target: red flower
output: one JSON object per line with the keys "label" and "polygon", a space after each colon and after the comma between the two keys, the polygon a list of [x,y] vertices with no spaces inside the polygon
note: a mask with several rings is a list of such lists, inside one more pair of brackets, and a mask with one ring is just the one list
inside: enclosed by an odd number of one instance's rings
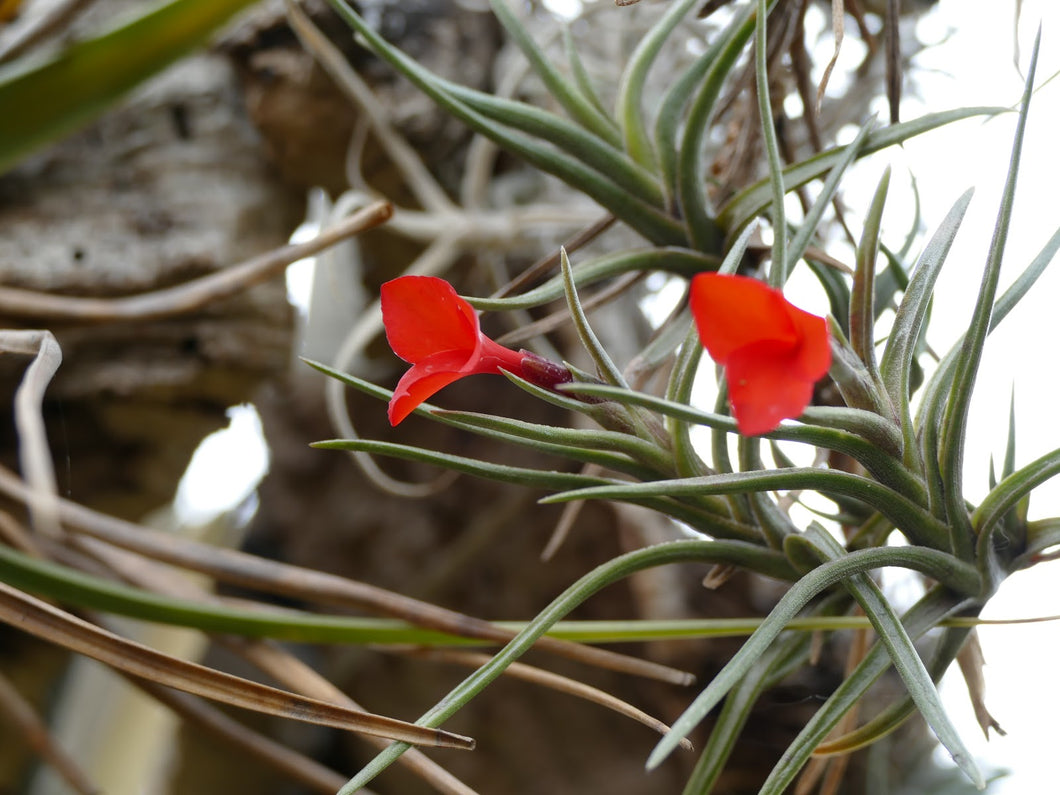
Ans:
{"label": "red flower", "polygon": [[548,389],[572,378],[566,369],[526,351],[517,352],[499,345],[481,333],[476,312],[447,282],[439,278],[422,276],[405,276],[385,283],[381,289],[381,305],[386,336],[393,352],[413,366],[399,380],[389,404],[388,415],[392,425],[397,425],[418,406],[444,387],[468,375],[507,371]]}
{"label": "red flower", "polygon": [[810,402],[814,385],[829,369],[831,357],[826,320],[791,305],[779,291],[751,278],[705,273],[692,278],[690,305],[702,343],[714,360],[725,368],[731,407],[740,432],[746,435],[756,435],[776,429],[782,419],[798,417]]}

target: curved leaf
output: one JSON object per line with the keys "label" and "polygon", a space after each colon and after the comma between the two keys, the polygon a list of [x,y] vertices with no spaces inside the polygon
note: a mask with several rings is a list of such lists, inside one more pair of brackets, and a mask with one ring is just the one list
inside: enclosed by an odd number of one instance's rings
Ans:
{"label": "curved leaf", "polygon": [[[743,676],[767,649],[791,619],[819,593],[853,575],[888,566],[911,566],[919,570],[930,559],[938,557],[943,569],[949,569],[954,562],[950,556],[939,553],[928,555],[925,549],[882,548],[854,551],[839,559],[825,563],[804,575],[780,600],[760,627],[729,661],[672,726],[671,730],[657,745],[649,757],[647,765],[650,770],[659,765]],[[978,582],[978,576],[973,574],[971,578]]]}
{"label": "curved leaf", "polygon": [[43,60],[29,55],[0,69],[0,121],[0,173],[5,172],[35,149],[74,131],[100,114],[108,106],[134,87],[205,42],[209,35],[255,0],[171,0],[151,6],[148,10],[97,36],[73,42]]}

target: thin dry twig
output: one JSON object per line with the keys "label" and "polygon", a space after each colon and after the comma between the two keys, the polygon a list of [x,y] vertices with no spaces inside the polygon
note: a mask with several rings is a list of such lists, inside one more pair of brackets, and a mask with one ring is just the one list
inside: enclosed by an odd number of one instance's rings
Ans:
{"label": "thin dry twig", "polygon": [[382,104],[341,53],[316,26],[295,0],[285,0],[289,24],[305,48],[334,80],[339,89],[349,97],[363,114],[376,138],[404,177],[407,184],[424,208],[437,213],[454,212],[457,208],[428,170],[408,142],[392,128],[387,119],[387,113]]}
{"label": "thin dry twig", "polygon": [[[514,637],[515,633],[480,619],[407,597],[365,583],[171,535],[100,513],[60,498],[60,517],[70,530],[103,540],[118,547],[213,577],[222,581],[268,592],[292,596],[320,604],[358,608],[405,620],[414,625],[467,637],[504,643]],[[695,677],[670,667],[606,650],[544,636],[536,642],[535,647],[592,665],[675,684],[690,685]],[[0,465],[0,492],[23,502],[32,501],[36,495],[10,471]]]}
{"label": "thin dry twig", "polygon": [[[526,664],[515,662],[508,666],[506,673],[512,677],[595,703],[645,725],[660,734],[665,734],[671,729],[666,724],[628,703],[604,691],[561,675]],[[478,668],[488,663],[492,658],[486,654],[448,649],[427,649],[419,648],[405,650],[410,655],[434,661],[450,662],[469,667]],[[691,751],[693,747],[688,739],[681,739],[681,747]]]}
{"label": "thin dry twig", "polygon": [[19,27],[6,43],[0,47],[0,63],[5,63],[19,56],[44,39],[68,26],[72,19],[85,10],[94,0],[61,0],[53,3],[44,12],[26,16],[25,21],[19,20]]}
{"label": "thin dry twig", "polygon": [[[345,704],[356,709],[363,709],[350,697],[313,669],[271,641],[227,636],[218,638],[222,644],[239,654],[287,689],[322,700]],[[478,795],[475,791],[417,749],[412,747],[404,753],[398,763],[406,766],[443,795]],[[365,736],[363,740],[381,750],[390,743],[382,739]]]}
{"label": "thin dry twig", "polygon": [[[309,666],[271,641],[227,635],[212,635],[213,639],[245,659],[285,689],[319,700],[348,706],[352,709],[367,713],[366,709]],[[210,603],[221,603],[225,601],[199,587],[166,566],[90,537],[74,537],[73,542],[109,568],[111,573],[132,584],[168,596]],[[405,753],[399,763],[409,768],[444,795],[477,795],[475,791],[413,747]],[[178,710],[188,703],[196,705],[191,720],[205,715],[207,724],[229,738],[229,732],[210,716],[217,711],[196,699],[183,697],[172,707]],[[337,773],[306,769],[297,775],[306,774],[311,785]],[[233,741],[255,754],[266,748],[231,736]],[[378,749],[386,748],[390,741],[365,735],[363,739]],[[235,727],[247,732],[247,728],[233,721]],[[335,791],[345,782],[343,778],[331,791]],[[152,687],[149,692],[153,695],[158,688]],[[163,688],[165,694],[174,692]],[[138,685],[141,680],[131,679]],[[229,720],[221,714],[222,721]]]}
{"label": "thin dry twig", "polygon": [[271,715],[352,731],[356,731],[414,744],[463,749],[473,749],[475,740],[442,730],[425,728],[384,716],[372,715],[261,685],[193,663],[171,657],[143,645],[118,636],[0,582],[0,620],[46,641],[97,660],[124,672],[214,700]]}
{"label": "thin dry twig", "polygon": [[844,0],[832,0],[832,25],[834,41],[834,48],[833,53],[826,65],[817,89],[816,100],[812,112],[814,116],[819,115],[824,95],[832,72],[838,60],[840,54],[845,32],[845,17]]}
{"label": "thin dry twig", "polygon": [[53,768],[60,777],[79,795],[98,795],[101,791],[88,777],[73,758],[66,752],[50,733],[47,726],[30,703],[21,694],[12,682],[0,672],[0,715],[6,715],[15,728],[17,733],[31,749]]}
{"label": "thin dry twig", "polygon": [[[150,681],[129,676],[128,681],[188,722],[210,732],[229,744],[246,752],[255,759],[273,768],[289,778],[325,795],[332,795],[342,787],[347,777],[306,756],[251,729],[194,696],[167,688]],[[361,793],[371,795],[370,791],[365,789]]]}
{"label": "thin dry twig", "polygon": [[233,296],[276,275],[293,262],[313,255],[343,240],[379,225],[390,219],[393,213],[393,206],[387,201],[376,201],[321,232],[313,239],[302,243],[287,245],[241,263],[176,286],[138,295],[110,298],[62,296],[21,289],[0,287],[0,316],[41,319],[64,322],[99,323],[152,320],[179,315],[197,310],[208,304]]}
{"label": "thin dry twig", "polygon": [[41,410],[44,392],[62,361],[61,349],[52,333],[46,330],[0,330],[0,352],[24,354],[34,357],[16,391],[14,401],[14,418],[19,441],[19,455],[20,465],[27,484],[39,496],[29,507],[33,525],[38,532],[56,538],[62,533],[59,523],[57,483]]}

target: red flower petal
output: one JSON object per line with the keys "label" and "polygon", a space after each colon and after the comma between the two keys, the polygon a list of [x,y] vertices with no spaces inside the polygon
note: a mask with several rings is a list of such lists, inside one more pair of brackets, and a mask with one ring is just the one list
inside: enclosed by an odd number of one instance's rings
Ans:
{"label": "red flower petal", "polygon": [[396,426],[422,403],[446,386],[462,378],[467,374],[461,370],[467,363],[466,355],[456,352],[444,352],[422,360],[411,367],[400,379],[388,404],[388,417],[392,426]]}
{"label": "red flower petal", "polygon": [[831,352],[827,322],[824,318],[811,314],[789,304],[788,313],[796,328],[799,339],[799,344],[793,355],[791,363],[794,371],[800,374],[803,378],[816,382],[828,372],[831,362]]}
{"label": "red flower petal", "polygon": [[690,305],[702,343],[714,360],[720,364],[726,364],[733,352],[750,344],[768,340],[792,346],[798,342],[797,330],[789,313],[792,308],[780,292],[755,279],[745,277],[704,273],[694,277],[691,284]]}
{"label": "red flower petal", "polygon": [[465,351],[468,356],[477,348],[479,340],[479,323],[474,309],[443,279],[423,276],[405,276],[385,283],[381,288],[381,304],[387,339],[393,351],[405,361],[415,364],[434,354],[445,351]]}
{"label": "red flower petal", "polygon": [[832,360],[826,320],[791,305],[780,291],[751,278],[701,273],[692,280],[690,304],[701,340],[714,360],[725,367],[732,410],[741,434],[754,435],[774,430],[784,418],[799,417],[811,400],[814,383],[826,374]]}
{"label": "red flower petal", "polygon": [[731,356],[726,368],[730,404],[740,432],[745,435],[756,435],[774,430],[782,420],[799,416],[811,400],[815,379],[805,379],[795,373],[790,350],[766,342],[745,347]]}

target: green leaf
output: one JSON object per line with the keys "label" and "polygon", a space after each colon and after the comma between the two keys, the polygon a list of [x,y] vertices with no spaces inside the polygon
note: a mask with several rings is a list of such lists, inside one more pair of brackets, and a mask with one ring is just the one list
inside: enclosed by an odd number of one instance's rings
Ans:
{"label": "green leaf", "polygon": [[308,643],[444,645],[466,643],[482,643],[481,639],[470,641],[448,633],[420,628],[398,620],[314,614],[295,610],[244,609],[225,604],[168,597],[85,573],[26,555],[0,543],[0,580],[14,587],[76,606],[174,626],[192,627],[203,631]]}
{"label": "green leaf", "polygon": [[768,282],[773,288],[782,289],[787,281],[790,265],[787,254],[787,226],[784,202],[785,193],[783,167],[776,131],[776,123],[771,104],[771,90],[768,67],[768,42],[767,38],[768,16],[767,0],[758,0],[755,21],[754,56],[755,68],[755,82],[759,121],[771,192],[770,214],[774,233]]}
{"label": "green leaf", "polygon": [[811,637],[800,635],[781,639],[766,651],[749,672],[726,697],[724,705],[713,726],[710,736],[692,773],[685,785],[682,795],[703,795],[711,792],[731,754],[756,702],[763,692],[806,663],[811,645]]}
{"label": "green leaf", "polygon": [[[840,737],[827,741],[813,751],[817,757],[848,754],[866,747],[885,737],[904,724],[906,720],[917,712],[917,708],[912,698],[908,696],[889,705],[875,717],[856,729]],[[956,657],[972,629],[967,627],[950,627],[944,631],[927,667],[933,681],[937,683],[942,677]]]}
{"label": "green leaf", "polygon": [[[746,566],[750,555],[760,556],[764,552],[749,545],[727,542],[686,540],[660,544],[626,554],[601,565],[575,583],[543,610],[489,662],[466,679],[416,722],[421,726],[438,727],[474,698],[525,652],[559,620],[602,588],[642,570],[668,564],[693,561]],[[372,759],[337,795],[351,795],[371,781],[411,746],[396,742]]]}
{"label": "green leaf", "polygon": [[569,62],[576,87],[583,97],[593,105],[602,117],[607,117],[607,111],[577,50],[576,44],[569,25],[564,25],[562,30],[564,45],[564,50]]}
{"label": "green leaf", "polygon": [[954,553],[969,561],[973,554],[973,538],[972,527],[965,505],[963,485],[963,466],[966,429],[972,394],[986,339],[991,327],[991,318],[1011,216],[1026,124],[1032,92],[1040,38],[1039,31],[1031,57],[1012,150],[1009,170],[979,294],[968,331],[964,337],[956,363],[953,384],[949,391],[941,432],[940,467],[944,499],[951,531],[951,543]]}
{"label": "green leaf", "polygon": [[96,117],[128,91],[205,42],[212,33],[254,0],[172,0],[157,4],[105,32],[87,39],[67,43],[58,51],[42,59],[29,55],[0,68],[0,131],[0,173],[4,173],[36,149],[76,130]]}
{"label": "green leaf", "polygon": [[745,41],[750,36],[751,28],[747,28],[746,33],[739,33],[753,12],[753,6],[746,6],[739,19],[733,21],[724,32],[716,36],[705,52],[674,81],[663,96],[655,122],[653,134],[665,185],[669,189],[670,209],[675,209],[677,192],[679,132],[684,111],[691,97],[703,83],[703,79],[724,49],[730,45],[733,35],[742,35]]}
{"label": "green leaf", "polygon": [[[979,115],[994,115],[1004,112],[1008,112],[1008,108],[990,107],[970,107],[929,114],[914,120],[871,131],[861,153],[863,157],[950,123]],[[732,197],[720,210],[717,217],[717,224],[728,233],[740,229],[764,211],[772,200],[768,180],[760,180]],[[839,146],[787,167],[783,174],[786,189],[791,190],[825,174],[836,164],[843,155],[846,146]]]}
{"label": "green leaf", "polygon": [[969,189],[959,198],[930,239],[920,257],[896,314],[880,364],[881,378],[893,404],[899,412],[907,451],[906,464],[911,463],[916,450],[915,433],[910,411],[910,374],[916,349],[936,281],[973,195],[973,190]]}
{"label": "green leaf", "polygon": [[851,346],[874,379],[879,380],[875,351],[874,321],[876,317],[875,306],[876,261],[879,251],[880,226],[890,179],[890,167],[884,171],[866,216],[862,235],[856,253],[856,265],[851,294],[849,327]]}
{"label": "green leaf", "polygon": [[[890,660],[885,648],[878,642],[806,724],[775,766],[760,790],[758,795],[783,795],[814,751],[839,721],[864,695],[889,666]],[[970,604],[970,600],[959,598],[940,586],[935,586],[902,617],[906,633],[911,638],[916,639],[948,617]]]}
{"label": "green leaf", "polygon": [[610,145],[617,147],[622,143],[617,124],[597,107],[592,100],[581,94],[577,87],[564,78],[527,33],[523,23],[517,18],[505,0],[490,0],[491,7],[508,34],[524,54],[532,67],[552,95],[571,117]]}
{"label": "green leaf", "polygon": [[[960,564],[947,555],[927,549],[893,548],[857,550],[839,559],[822,564],[796,582],[780,600],[763,623],[677,720],[650,755],[647,763],[649,770],[657,767],[706,716],[728,691],[742,679],[790,621],[819,593],[853,575],[888,566],[907,567],[922,571],[930,559],[938,563],[937,573],[943,573]],[[978,575],[965,565],[964,577],[978,582]]]}
{"label": "green leaf", "polygon": [[609,383],[616,386],[627,387],[624,377],[596,336],[590,325],[582,307],[573,278],[571,265],[565,249],[560,249],[560,265],[566,302],[579,338],[595,365],[600,376]]}
{"label": "green leaf", "polygon": [[[619,469],[642,479],[648,479],[671,470],[669,455],[657,446],[630,434],[598,429],[575,428],[538,424],[486,414],[443,410],[434,413],[434,417],[445,424],[474,432],[485,437],[517,444],[554,455],[563,455],[570,450],[570,457],[589,452],[605,454],[596,462],[606,466],[618,465]],[[629,467],[632,462],[639,462],[639,466]]]}
{"label": "green leaf", "polygon": [[[476,131],[538,168],[559,178],[596,201],[653,242],[661,245],[685,243],[685,233],[679,223],[637,195],[620,187],[612,178],[613,174],[603,174],[589,167],[578,158],[563,153],[550,144],[524,134],[505,129],[458,97],[456,91],[466,98],[471,90],[446,83],[387,42],[342,0],[330,0],[331,4],[347,24],[363,37],[372,51],[388,62],[441,107]],[[490,105],[508,102],[499,98],[491,98]]]}
{"label": "green leaf", "polygon": [[606,485],[594,485],[542,498],[544,503],[564,502],[582,499],[611,499],[632,500],[650,497],[688,497],[700,495],[744,493],[752,491],[770,491],[796,489],[812,489],[826,495],[835,494],[854,498],[885,516],[914,544],[939,550],[946,545],[946,527],[929,515],[926,510],[906,497],[874,480],[845,472],[808,467],[776,471],[742,472],[632,484],[611,481]]}
{"label": "green leaf", "polygon": [[[802,416],[802,424],[784,424],[761,437],[767,439],[794,441],[847,454],[863,465],[876,478],[919,504],[927,504],[921,481],[901,465],[901,442],[893,425],[875,413],[843,407],[808,407]],[[730,416],[700,411],[681,402],[601,384],[577,384],[578,393],[638,405],[687,424],[703,425],[725,433],[738,433],[735,421]]]}
{"label": "green leaf", "polygon": [[616,114],[623,136],[626,149],[636,161],[648,167],[653,167],[658,161],[645,125],[644,88],[649,72],[663,46],[675,28],[699,0],[676,0],[641,40],[627,64],[619,84]]}
{"label": "green leaf", "polygon": [[[987,495],[972,515],[971,522],[978,539],[978,554],[981,560],[994,556],[994,536],[1004,517],[1020,503],[1033,489],[1052,478],[1060,474],[1060,448],[1046,454],[1006,477]],[[1008,550],[1006,554],[1011,555],[1022,553],[1023,549]]]}
{"label": "green leaf", "polygon": [[[946,712],[931,676],[898,618],[877,584],[863,572],[852,576],[842,582],[859,603],[872,624],[918,709],[940,742],[951,755],[958,767],[980,789],[985,789],[985,781],[970,752],[964,744]],[[838,542],[817,525],[811,525],[805,536],[798,537],[816,548],[823,562],[840,560],[848,553]]]}
{"label": "green leaf", "polygon": [[492,95],[433,76],[433,82],[439,89],[448,93],[454,101],[462,103],[471,111],[477,112],[484,118],[526,133],[534,138],[549,142],[581,163],[614,182],[620,188],[642,199],[658,211],[663,205],[663,194],[656,176],[622,152],[574,123],[526,103]]}
{"label": "green leaf", "polygon": [[455,455],[428,450],[414,446],[382,441],[359,439],[336,439],[314,442],[310,446],[319,449],[357,451],[428,464],[487,479],[533,487],[559,489],[610,483],[608,479],[596,478],[580,474],[503,465]]}
{"label": "green leaf", "polygon": [[[755,12],[752,6],[748,6],[720,36],[718,49],[709,51],[711,56],[701,80],[697,80],[695,84],[686,86],[681,82],[682,88],[695,91],[680,138],[673,176],[680,216],[684,219],[693,248],[712,253],[720,249],[723,236],[710,212],[705,191],[706,172],[703,157],[709,125],[716,101],[726,78],[735,65],[754,29]],[[656,140],[665,170],[667,158],[662,154],[675,146],[675,139]],[[665,101],[662,113],[670,113]],[[680,98],[682,105],[686,100],[686,94]]]}
{"label": "green leaf", "polygon": [[[667,388],[667,402],[687,406],[692,398],[692,391],[702,358],[703,348],[694,323],[689,321],[683,348],[674,366]],[[689,424],[681,414],[668,414],[670,433],[672,440],[677,474],[684,476],[710,474],[710,470],[702,461],[691,439]],[[734,274],[742,260],[754,228],[750,225],[739,236],[731,246],[718,270],[722,274]],[[736,507],[736,514],[742,519],[748,518]]]}
{"label": "green leaf", "polygon": [[[855,138],[845,150],[843,156],[829,172],[819,194],[790,242],[787,258],[786,274],[790,274],[798,260],[802,258],[825,212],[837,193],[841,182],[849,167],[860,154],[867,138],[875,124],[875,119],[871,119],[862,126]],[[827,268],[830,272],[835,273],[834,268]]]}
{"label": "green leaf", "polygon": [[[629,250],[605,255],[582,262],[572,267],[574,285],[580,289],[608,278],[630,272],[660,271],[688,277],[701,272],[717,270],[719,259],[686,248],[662,246],[654,248]],[[520,295],[497,299],[491,298],[465,297],[477,309],[485,311],[502,311],[533,308],[564,297],[563,276],[559,275],[539,286]]]}

